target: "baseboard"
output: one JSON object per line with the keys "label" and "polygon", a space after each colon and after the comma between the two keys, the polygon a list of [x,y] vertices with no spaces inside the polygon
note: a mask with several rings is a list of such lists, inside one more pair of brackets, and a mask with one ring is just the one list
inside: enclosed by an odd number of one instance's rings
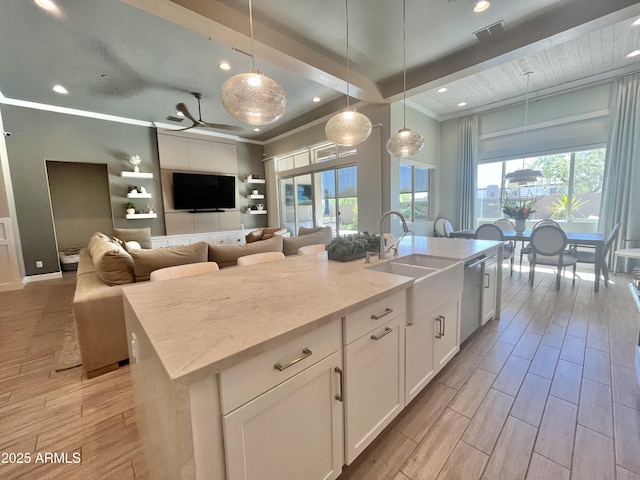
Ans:
{"label": "baseboard", "polygon": [[25,285],[32,282],[43,281],[55,279],[62,279],[62,272],[54,272],[52,273],[43,274],[27,276],[23,278],[22,283]]}

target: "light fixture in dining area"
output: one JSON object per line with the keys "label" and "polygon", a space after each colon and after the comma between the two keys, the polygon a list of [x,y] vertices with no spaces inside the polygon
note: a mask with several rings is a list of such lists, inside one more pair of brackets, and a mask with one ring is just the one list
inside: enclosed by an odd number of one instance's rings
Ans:
{"label": "light fixture in dining area", "polygon": [[349,23],[348,0],[345,0],[346,30],[346,86],[347,108],[330,118],[325,127],[325,134],[329,140],[337,145],[344,146],[354,146],[360,144],[370,136],[372,129],[371,121],[364,115],[356,111],[350,104],[349,96],[350,76],[349,51]]}
{"label": "light fixture in dining area", "polygon": [[221,95],[222,104],[229,114],[241,121],[251,125],[266,125],[277,121],[285,112],[287,101],[285,92],[279,84],[256,69],[255,64],[254,42],[252,8],[251,0],[249,0],[249,13],[251,44],[252,69],[244,73],[235,75],[227,80],[222,86]]}
{"label": "light fixture in dining area", "polygon": [[406,127],[406,0],[402,0],[403,12],[403,127],[387,141],[386,146],[387,152],[393,156],[404,158],[414,155],[420,151],[424,146],[424,138],[418,133]]}
{"label": "light fixture in dining area", "polygon": [[542,176],[542,171],[525,168],[526,146],[526,141],[528,126],[529,89],[530,87],[530,76],[533,72],[529,70],[524,73],[527,79],[526,84],[525,110],[523,134],[523,138],[522,142],[523,146],[522,165],[522,169],[511,172],[505,175],[505,180],[512,184],[525,185],[537,182]]}

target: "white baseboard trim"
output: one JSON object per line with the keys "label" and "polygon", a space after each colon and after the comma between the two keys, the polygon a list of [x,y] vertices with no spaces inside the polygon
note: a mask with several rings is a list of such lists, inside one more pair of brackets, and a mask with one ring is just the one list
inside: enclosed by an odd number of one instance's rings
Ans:
{"label": "white baseboard trim", "polygon": [[22,283],[25,285],[32,282],[43,281],[62,278],[62,272],[55,272],[51,273],[43,274],[27,276],[23,278]]}

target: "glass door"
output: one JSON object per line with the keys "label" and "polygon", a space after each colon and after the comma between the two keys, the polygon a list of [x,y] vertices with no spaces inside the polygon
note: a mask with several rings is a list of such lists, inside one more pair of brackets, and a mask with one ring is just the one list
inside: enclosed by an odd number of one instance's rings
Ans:
{"label": "glass door", "polygon": [[315,226],[313,205],[314,203],[312,178],[311,174],[307,174],[281,180],[281,193],[283,212],[282,219],[283,217],[284,225],[293,235],[296,235],[300,227],[305,227],[310,228]]}

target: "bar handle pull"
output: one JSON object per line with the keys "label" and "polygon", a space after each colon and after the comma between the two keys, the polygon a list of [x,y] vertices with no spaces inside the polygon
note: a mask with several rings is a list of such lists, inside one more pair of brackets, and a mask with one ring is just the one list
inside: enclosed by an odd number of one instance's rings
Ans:
{"label": "bar handle pull", "polygon": [[442,318],[443,317],[439,316],[435,318],[435,321],[438,322],[438,328],[435,338],[442,338]]}
{"label": "bar handle pull", "polygon": [[279,362],[275,363],[273,367],[279,371],[282,371],[290,367],[303,360],[311,355],[312,355],[312,351],[307,348],[303,348],[302,355],[297,358],[294,359],[285,364],[284,365]]}
{"label": "bar handle pull", "polygon": [[386,307],[384,313],[380,314],[372,314],[371,317],[372,320],[378,320],[389,314],[393,312],[393,309],[389,307]]}
{"label": "bar handle pull", "polygon": [[371,335],[370,339],[371,338],[373,340],[379,340],[385,336],[392,332],[392,328],[388,327],[385,327],[384,331],[381,333],[376,335],[376,334]]}
{"label": "bar handle pull", "polygon": [[335,395],[335,399],[341,402],[343,402],[343,372],[341,368],[335,366],[334,370],[340,377],[340,391],[339,393]]}
{"label": "bar handle pull", "polygon": [[490,284],[490,275],[486,273],[484,275],[485,281],[484,288],[489,288]]}
{"label": "bar handle pull", "polygon": [[443,320],[441,322],[442,328],[441,336],[445,336],[446,332],[446,317],[442,315],[438,316]]}

